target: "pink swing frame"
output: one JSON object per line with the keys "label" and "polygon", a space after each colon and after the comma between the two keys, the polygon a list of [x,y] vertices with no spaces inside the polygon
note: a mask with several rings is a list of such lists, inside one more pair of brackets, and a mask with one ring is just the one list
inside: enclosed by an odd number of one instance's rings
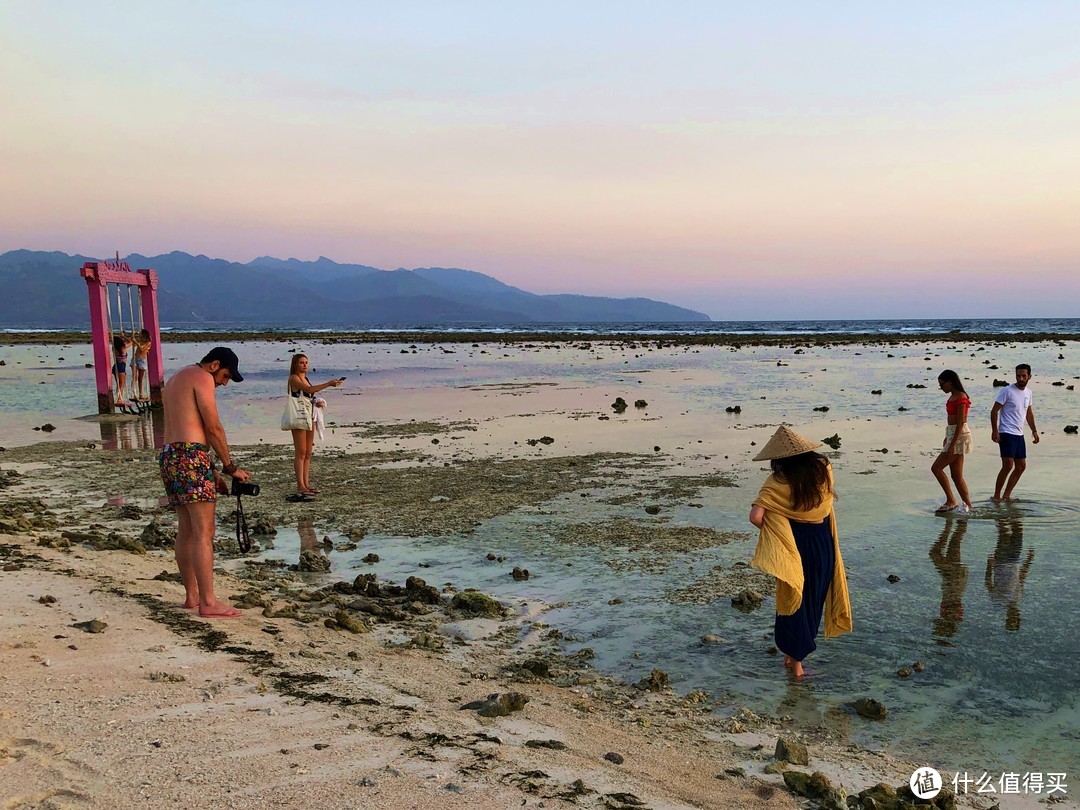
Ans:
{"label": "pink swing frame", "polygon": [[151,405],[160,405],[164,378],[156,291],[159,283],[157,271],[150,269],[132,271],[127,261],[120,261],[118,254],[115,260],[86,262],[79,272],[87,284],[90,310],[96,384],[99,414],[111,414],[116,412],[112,375],[112,349],[109,345],[108,283],[130,285],[139,287],[143,326],[150,333],[152,342],[147,361],[147,375]]}

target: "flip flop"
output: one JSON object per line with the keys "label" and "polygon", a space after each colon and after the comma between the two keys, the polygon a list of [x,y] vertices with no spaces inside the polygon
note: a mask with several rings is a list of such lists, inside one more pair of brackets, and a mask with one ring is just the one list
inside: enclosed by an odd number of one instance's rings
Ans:
{"label": "flip flop", "polygon": [[935,514],[940,514],[952,512],[956,510],[958,506],[958,505],[948,506],[942,505],[935,510]]}
{"label": "flip flop", "polygon": [[306,490],[304,494],[312,495],[316,495],[320,494],[320,490],[319,490],[315,488],[310,488]]}

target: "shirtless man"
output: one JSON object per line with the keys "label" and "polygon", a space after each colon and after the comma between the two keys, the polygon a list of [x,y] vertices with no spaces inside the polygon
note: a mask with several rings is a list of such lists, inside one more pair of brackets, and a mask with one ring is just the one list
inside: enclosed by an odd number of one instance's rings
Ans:
{"label": "shirtless man", "polygon": [[[236,467],[231,458],[224,430],[220,422],[215,402],[215,387],[244,380],[238,369],[238,358],[230,348],[216,347],[197,364],[185,367],[169,379],[162,393],[165,419],[164,447],[159,458],[161,475],[171,505],[177,509],[178,521],[175,555],[186,594],[184,609],[199,609],[199,615],[208,618],[226,618],[242,615],[241,611],[215,597],[213,582],[213,545],[217,493],[227,494],[230,488],[222,473],[244,483],[249,479],[249,473]],[[211,447],[223,464],[221,474],[214,468],[209,451]]]}

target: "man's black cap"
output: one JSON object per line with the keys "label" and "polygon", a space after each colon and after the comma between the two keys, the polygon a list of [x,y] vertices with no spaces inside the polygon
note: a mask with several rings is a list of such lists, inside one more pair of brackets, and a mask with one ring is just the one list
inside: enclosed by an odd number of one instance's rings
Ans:
{"label": "man's black cap", "polygon": [[230,370],[232,382],[242,382],[244,378],[240,373],[238,369],[238,357],[230,348],[218,346],[214,348],[202,359],[201,363],[210,363],[216,361],[220,363],[221,367]]}

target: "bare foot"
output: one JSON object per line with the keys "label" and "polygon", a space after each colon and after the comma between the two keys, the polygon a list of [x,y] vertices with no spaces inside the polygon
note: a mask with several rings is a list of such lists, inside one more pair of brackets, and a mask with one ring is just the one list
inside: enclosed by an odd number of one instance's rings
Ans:
{"label": "bare foot", "polygon": [[793,661],[792,668],[792,674],[797,678],[802,679],[805,673],[801,661]]}
{"label": "bare foot", "polygon": [[784,667],[790,669],[792,668],[794,661],[790,655],[785,655],[784,662]]}
{"label": "bare foot", "polygon": [[999,503],[1003,502],[1004,499],[1000,496],[995,494],[991,499],[994,503]]}
{"label": "bare foot", "polygon": [[945,502],[935,510],[935,513],[947,512],[952,511],[956,509],[959,503],[953,502]]}
{"label": "bare foot", "polygon": [[220,600],[215,599],[214,602],[199,605],[199,615],[204,618],[231,618],[244,615],[242,611]]}
{"label": "bare foot", "polygon": [[190,604],[187,600],[185,602],[179,605],[180,608],[186,610],[192,610],[196,609],[200,606],[196,600],[194,604]]}

